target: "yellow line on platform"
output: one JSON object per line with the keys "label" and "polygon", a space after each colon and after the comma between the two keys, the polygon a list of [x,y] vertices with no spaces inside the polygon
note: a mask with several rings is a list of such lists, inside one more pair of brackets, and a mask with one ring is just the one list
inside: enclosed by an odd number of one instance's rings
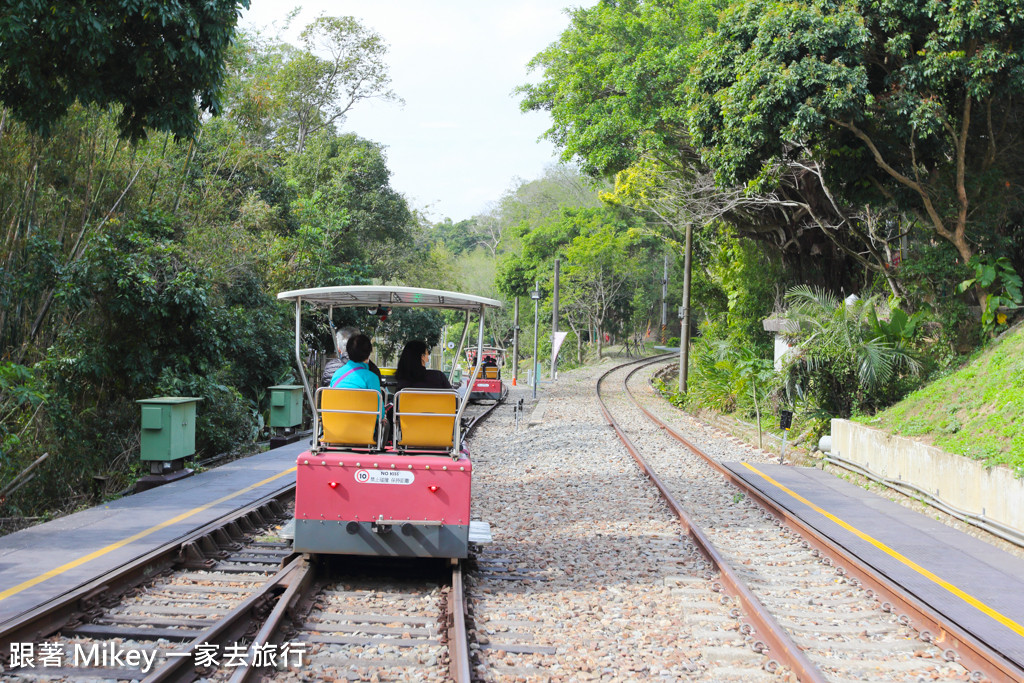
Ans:
{"label": "yellow line on platform", "polygon": [[847,530],[941,587],[991,618],[999,622],[1019,635],[1024,636],[1024,626],[1003,614],[961,589],[936,575],[895,550],[818,506],[744,461],[744,466],[789,495],[843,528]]}
{"label": "yellow line on platform", "polygon": [[168,527],[226,501],[253,490],[296,471],[296,466],[206,504],[192,509],[150,528],[99,549],[89,554],[67,563],[23,582],[13,587],[0,592],[0,601],[12,596],[40,583],[80,566],[153,533]]}

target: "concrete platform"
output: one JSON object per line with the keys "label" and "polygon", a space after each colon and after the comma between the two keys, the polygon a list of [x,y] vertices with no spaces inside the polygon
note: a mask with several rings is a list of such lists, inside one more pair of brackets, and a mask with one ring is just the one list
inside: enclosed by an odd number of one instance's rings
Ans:
{"label": "concrete platform", "polygon": [[232,511],[243,508],[261,498],[294,484],[296,456],[308,449],[308,438],[294,444],[251,456],[196,475],[17,532],[0,537],[0,631],[7,622],[32,609],[91,581]]}
{"label": "concrete platform", "polygon": [[1024,561],[987,543],[817,469],[737,462],[722,464],[754,488],[894,582],[902,586],[949,621],[955,623],[1020,668],[1024,668]]}

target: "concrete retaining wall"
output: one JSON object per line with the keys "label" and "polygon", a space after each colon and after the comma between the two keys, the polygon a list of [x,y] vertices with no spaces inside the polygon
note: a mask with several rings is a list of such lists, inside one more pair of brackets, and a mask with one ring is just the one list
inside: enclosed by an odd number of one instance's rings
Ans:
{"label": "concrete retaining wall", "polygon": [[1024,481],[1017,479],[1009,468],[1002,466],[987,468],[982,464],[968,458],[951,454],[934,447],[847,420],[832,419],[832,453],[858,464],[886,478],[902,480],[934,494],[954,507],[978,514],[1024,532]]}

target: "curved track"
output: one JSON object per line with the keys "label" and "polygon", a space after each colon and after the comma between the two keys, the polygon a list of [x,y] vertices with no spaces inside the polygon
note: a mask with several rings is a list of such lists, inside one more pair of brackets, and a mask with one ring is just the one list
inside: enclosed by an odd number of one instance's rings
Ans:
{"label": "curved track", "polygon": [[[811,545],[818,542],[806,529],[802,538],[782,523],[767,501],[752,502],[753,491],[735,487],[727,471],[640,405],[628,382],[640,370],[664,360],[656,357],[620,366],[603,375],[597,389],[607,402],[606,417],[675,510],[680,511],[692,535],[704,536],[725,578],[730,574],[756,598],[757,603],[744,601],[752,627],[763,641],[771,637],[798,645],[796,653],[810,662],[810,667],[790,659],[792,647],[769,646],[770,656],[793,667],[801,680],[908,680],[964,680],[972,673],[951,660],[955,656],[930,645],[908,626],[909,620],[881,610],[873,590],[862,588],[862,580],[849,575],[846,569],[833,567],[832,560]],[[775,618],[762,621],[757,604]]]}
{"label": "curved track", "polygon": [[702,680],[770,683],[779,679],[765,669],[773,668],[768,657],[750,647],[755,643],[742,628],[737,600],[721,593],[717,574],[682,532],[675,517],[621,448],[595,403],[592,368],[580,373],[567,373],[532,406],[525,426],[502,419],[474,442],[477,514],[491,522],[495,540],[475,554],[468,580],[474,651],[474,674],[479,680],[517,682],[558,680]]}
{"label": "curved track", "polygon": [[[679,518],[691,539],[719,573],[729,593],[739,599],[750,622],[752,632],[762,639],[760,649],[768,651],[774,660],[791,668],[802,681],[824,681],[822,674],[807,658],[785,630],[780,626],[714,546],[704,532],[678,502],[610,412],[607,403],[601,398],[601,383],[613,374],[621,370],[621,366],[610,370],[600,377],[595,388],[604,416],[613,427],[627,449],[660,492],[668,505]],[[628,392],[626,385],[627,377],[623,381],[623,387]],[[640,360],[641,367],[649,363]],[[635,364],[630,362],[625,368]]]}
{"label": "curved track", "polygon": [[735,486],[741,489],[775,518],[775,523],[788,525],[787,529],[795,530],[805,539],[804,543],[815,557],[828,566],[836,566],[837,572],[864,586],[869,597],[875,600],[880,610],[895,615],[899,623],[912,629],[920,640],[929,643],[941,644],[943,659],[960,663],[970,671],[970,679],[974,681],[984,680],[1014,682],[1024,680],[1024,672],[956,624],[934,611],[898,584],[877,572],[843,547],[824,536],[738,478],[648,409],[636,403],[646,416],[674,439],[707,462]]}

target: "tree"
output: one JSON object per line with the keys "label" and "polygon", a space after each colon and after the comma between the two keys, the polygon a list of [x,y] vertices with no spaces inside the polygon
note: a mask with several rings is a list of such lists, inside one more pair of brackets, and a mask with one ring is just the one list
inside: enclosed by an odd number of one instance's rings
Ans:
{"label": "tree", "polygon": [[434,224],[430,230],[430,238],[433,242],[444,245],[456,255],[471,251],[477,246],[478,242],[476,231],[477,218],[472,218],[453,223],[450,218],[446,218],[441,223]]}
{"label": "tree", "polygon": [[362,26],[353,17],[333,17],[321,16],[306,27],[300,37],[305,50],[288,50],[275,78],[284,114],[284,126],[297,152],[302,152],[310,135],[340,123],[355,104],[369,98],[402,101],[390,88],[390,78],[384,59],[388,48],[379,34]]}
{"label": "tree", "polygon": [[[654,158],[646,158],[616,175],[614,192],[605,195],[606,201],[630,207],[657,218],[650,231],[680,250],[680,227],[688,223],[701,226],[724,220],[742,236],[769,243],[806,279],[826,283],[838,290],[843,287],[852,266],[859,266],[885,280],[894,296],[900,296],[902,290],[890,266],[894,259],[893,243],[898,243],[905,224],[891,207],[854,206],[836,201],[825,182],[820,163],[802,158],[775,170],[772,186],[753,191],[749,186],[718,184],[713,172],[697,163],[683,165],[666,163]],[[812,256],[830,255],[828,268],[814,272]]]}
{"label": "tree", "polygon": [[506,297],[527,296],[533,289],[537,275],[536,264],[518,254],[510,254],[498,262],[495,280],[498,291]]}
{"label": "tree", "polygon": [[703,157],[723,183],[769,184],[779,166],[809,157],[816,165],[824,187],[833,187],[834,194],[873,205],[892,204],[912,214],[938,237],[953,244],[963,262],[969,261],[978,247],[1008,220],[1014,189],[1023,179],[1018,133],[1021,119],[1020,97],[1024,92],[1024,4],[1016,0],[938,6],[927,0],[888,0],[867,4],[803,3],[756,0],[739,4],[724,13],[719,30],[711,36],[687,83],[688,127]]}
{"label": "tree", "polygon": [[598,353],[601,357],[606,321],[610,314],[623,303],[622,299],[630,300],[628,284],[637,282],[647,270],[631,257],[637,244],[629,233],[627,225],[612,212],[605,210],[583,210],[573,213],[567,213],[563,225],[567,228],[564,234],[576,233],[566,245],[558,250],[564,253],[564,275],[561,282],[563,296],[569,309],[577,308],[585,311],[596,333]]}
{"label": "tree", "polygon": [[383,151],[379,145],[352,134],[339,135],[333,131],[324,130],[313,136],[304,152],[289,155],[286,170],[290,184],[299,194],[290,208],[299,226],[289,247],[287,277],[303,279],[301,283],[293,280],[281,281],[282,286],[300,285],[311,286],[354,282],[353,277],[385,277],[386,254],[385,243],[405,241],[410,234],[413,217],[404,198],[390,186],[390,174]]}
{"label": "tree", "polygon": [[[731,182],[719,182],[693,146],[687,124],[687,104],[683,91],[690,69],[700,56],[703,36],[718,25],[718,11],[726,4],[717,0],[634,0],[627,2],[603,2],[591,8],[572,11],[572,23],[556,43],[532,59],[531,67],[545,70],[542,82],[520,88],[523,109],[549,111],[553,124],[545,135],[563,150],[563,158],[577,158],[586,172],[593,174],[616,173],[616,191],[608,197],[625,206],[652,213],[665,225],[658,233],[669,242],[678,241],[686,223],[703,225],[717,219],[728,221],[738,233],[777,249],[789,262],[833,288],[848,286],[854,265],[888,276],[888,236],[878,226],[892,226],[892,221],[878,220],[876,210],[870,222],[860,206],[850,207],[832,200],[813,163],[779,165],[769,182],[755,188]],[[817,255],[828,255],[834,263],[820,270],[813,265]]]}
{"label": "tree", "polygon": [[519,87],[524,111],[548,111],[553,125],[544,135],[563,151],[563,160],[578,159],[584,172],[594,176],[626,169],[647,153],[678,150],[685,142],[685,112],[678,95],[703,33],[716,24],[716,13],[725,3],[720,0],[627,0],[620,2],[600,2],[593,7],[572,9],[570,26],[556,42],[530,60],[529,68],[545,71],[541,83]]}
{"label": "tree", "polygon": [[385,281],[409,286],[456,291],[464,291],[461,275],[465,272],[459,266],[458,261],[463,255],[456,255],[444,241],[433,241],[432,229],[422,215],[417,214],[418,222],[410,227],[409,236],[400,240],[389,240],[374,249],[373,263],[380,262]]}
{"label": "tree", "polygon": [[522,246],[517,242],[521,234],[559,214],[562,208],[601,207],[600,190],[603,184],[583,176],[571,165],[549,165],[541,178],[529,182],[516,179],[511,187],[484,213],[453,224],[449,218],[434,226],[434,241],[443,241],[457,254],[479,248],[487,251],[491,258],[500,258],[505,254],[517,252]]}
{"label": "tree", "polygon": [[[110,476],[110,493],[130,485],[137,462],[138,411],[134,399],[155,395],[206,396],[197,421],[197,446],[205,452],[224,452],[256,436],[269,385],[290,382],[289,327],[274,293],[301,285],[364,283],[382,275],[448,277],[450,256],[421,239],[408,249],[414,220],[404,200],[390,186],[386,158],[377,144],[325,128],[309,135],[301,155],[276,142],[282,116],[265,79],[280,62],[276,44],[253,40],[251,55],[234,46],[229,67],[233,80],[225,86],[225,116],[204,120],[193,139],[178,141],[169,132],[130,144],[119,136],[116,107],[71,105],[66,115],[54,121],[51,137],[39,137],[0,106],[0,213],[5,217],[0,242],[0,357],[15,361],[0,364],[0,402],[11,418],[0,430],[1,469],[20,472],[46,452],[61,453],[33,471],[34,478],[2,504],[4,516],[65,511],[90,500],[94,473]],[[436,335],[437,324],[417,332],[395,318],[400,334]]]}
{"label": "tree", "polygon": [[[573,164],[560,164],[547,166],[542,177],[532,181],[518,180],[513,187],[504,193],[490,213],[501,225],[503,230],[508,227],[537,224],[560,212],[562,208],[596,208],[601,206],[600,191],[606,187],[607,183],[583,176]],[[501,238],[507,237],[504,231]]]}
{"label": "tree", "polygon": [[146,137],[147,129],[171,132],[178,138],[193,138],[202,113],[220,114],[225,58],[241,8],[249,8],[249,0],[182,0],[172,3],[155,0],[73,0],[62,4],[39,0],[8,2],[0,16],[0,102],[34,131],[46,135],[76,100],[85,105],[120,106],[118,125],[122,135],[136,141]]}

